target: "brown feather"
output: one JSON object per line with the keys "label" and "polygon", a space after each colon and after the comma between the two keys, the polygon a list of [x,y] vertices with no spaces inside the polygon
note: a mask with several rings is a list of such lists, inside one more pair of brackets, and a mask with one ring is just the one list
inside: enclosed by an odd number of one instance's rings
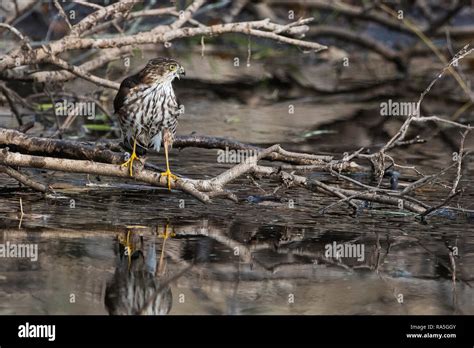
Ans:
{"label": "brown feather", "polygon": [[136,86],[141,83],[139,74],[138,74],[131,76],[122,81],[118,92],[114,100],[114,108],[116,114],[121,108],[131,88],[135,87]]}

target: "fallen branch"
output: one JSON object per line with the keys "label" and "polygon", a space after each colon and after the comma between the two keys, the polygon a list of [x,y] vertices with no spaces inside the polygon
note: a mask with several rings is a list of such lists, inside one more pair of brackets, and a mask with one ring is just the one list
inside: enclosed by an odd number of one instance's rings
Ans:
{"label": "fallen branch", "polygon": [[42,184],[31,179],[25,175],[14,169],[10,167],[4,165],[0,165],[0,172],[4,173],[15,179],[19,182],[34,189],[35,190],[45,193],[50,192],[49,188]]}
{"label": "fallen branch", "polygon": [[[276,33],[280,30],[283,32],[288,30],[288,26],[271,23],[268,19],[256,21],[222,24],[207,26],[203,25],[196,28],[188,27],[182,27],[191,17],[195,10],[205,2],[201,0],[196,0],[188,8],[171,26],[160,25],[149,31],[131,35],[123,35],[106,39],[81,37],[82,34],[96,25],[104,18],[111,17],[130,11],[139,0],[125,0],[100,9],[89,15],[72,27],[70,34],[61,39],[35,49],[28,53],[17,49],[0,58],[0,72],[22,65],[31,65],[50,61],[55,59],[58,55],[72,50],[98,48],[102,49],[126,47],[154,43],[166,43],[176,39],[197,36],[213,36],[228,33],[240,33],[257,37],[268,38],[280,42],[304,48],[318,52],[327,47],[316,43],[292,38]],[[71,66],[66,69],[84,75],[84,71],[80,71]],[[302,34],[301,28],[305,26],[299,26],[298,34]]]}
{"label": "fallen branch", "polygon": [[[316,155],[287,152],[278,145],[274,145],[266,149],[262,149],[254,156],[232,167],[213,178],[204,180],[181,178],[171,182],[171,188],[180,190],[203,202],[210,202],[213,197],[223,197],[234,201],[238,198],[224,187],[247,173],[258,177],[275,178],[287,186],[295,185],[303,187],[311,191],[332,195],[344,200],[356,213],[362,205],[360,200],[364,200],[399,206],[403,201],[403,208],[420,214],[426,210],[425,205],[413,202],[395,192],[373,192],[369,190],[359,191],[345,189],[301,176],[282,171],[280,167],[271,167],[259,165],[259,161],[270,158],[275,154],[279,156],[288,156],[294,160],[299,159],[321,161]],[[0,145],[17,146],[30,152],[40,153],[46,151],[57,156],[86,157],[100,159],[111,163],[101,163],[88,160],[49,157],[11,152],[7,147],[0,151],[0,163],[8,166],[38,168],[58,171],[89,174],[130,179],[128,170],[116,164],[123,161],[122,155],[103,148],[70,141],[29,137],[16,131],[2,129],[0,133]],[[155,186],[167,187],[167,180],[155,171],[141,168],[135,171],[133,180]]]}
{"label": "fallen branch", "polygon": [[[128,169],[117,165],[80,160],[73,160],[61,158],[56,158],[40,156],[25,155],[11,152],[6,149],[0,150],[0,163],[11,166],[19,167],[36,168],[66,172],[99,175],[113,177],[130,178]],[[155,172],[144,169],[135,172],[133,179],[142,182],[156,186],[167,187],[167,180],[159,174]],[[209,202],[209,197],[205,194],[198,191],[189,184],[188,180],[179,180],[171,182],[171,187],[179,189],[193,196],[203,202]]]}
{"label": "fallen branch", "polygon": [[[89,143],[38,137],[32,137],[15,130],[0,128],[0,147],[8,147],[16,149],[23,153],[75,159],[83,159],[105,163],[118,164],[124,161],[123,154],[112,151],[108,149],[102,144],[93,144]],[[338,160],[334,160],[332,156],[323,156],[311,154],[292,152],[279,148],[275,151],[266,154],[264,159],[268,160],[305,165],[311,165],[313,170],[318,169],[324,170],[330,166],[339,170],[354,171],[362,171],[367,169],[349,160],[342,161]],[[191,135],[193,136],[178,136],[173,145],[175,148],[198,147],[196,148],[231,150],[245,150],[255,152],[260,152],[265,150],[259,147],[223,138],[200,136]],[[113,146],[118,151],[122,150],[117,146]]]}

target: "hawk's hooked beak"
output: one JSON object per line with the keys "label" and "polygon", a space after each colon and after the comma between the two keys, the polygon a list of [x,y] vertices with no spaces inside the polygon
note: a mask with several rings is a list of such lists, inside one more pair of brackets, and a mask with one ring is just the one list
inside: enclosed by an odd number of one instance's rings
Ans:
{"label": "hawk's hooked beak", "polygon": [[185,71],[183,67],[180,67],[178,71],[178,78],[182,77],[180,76],[185,76]]}

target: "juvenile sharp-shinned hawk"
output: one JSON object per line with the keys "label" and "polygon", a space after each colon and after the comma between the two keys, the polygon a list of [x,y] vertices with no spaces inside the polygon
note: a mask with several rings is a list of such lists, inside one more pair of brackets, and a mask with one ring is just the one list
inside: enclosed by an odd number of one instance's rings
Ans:
{"label": "juvenile sharp-shinned hawk", "polygon": [[174,140],[180,108],[172,86],[172,81],[177,77],[184,76],[185,70],[176,60],[161,57],[150,60],[140,72],[123,80],[114,101],[115,112],[118,116],[122,132],[122,146],[131,153],[130,157],[122,166],[129,167],[130,176],[133,176],[133,161],[138,158],[137,154],[144,155],[149,148],[159,151],[162,143],[165,151],[166,163],[166,171],[160,174],[167,177],[168,189],[172,189],[170,179],[177,180],[176,176],[172,174],[169,167],[168,152]]}

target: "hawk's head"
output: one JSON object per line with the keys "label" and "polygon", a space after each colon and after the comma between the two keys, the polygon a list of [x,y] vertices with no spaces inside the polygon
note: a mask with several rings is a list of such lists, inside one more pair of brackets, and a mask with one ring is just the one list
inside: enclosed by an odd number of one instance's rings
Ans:
{"label": "hawk's head", "polygon": [[170,82],[175,78],[185,75],[185,71],[181,64],[174,60],[169,58],[159,57],[150,60],[145,67],[139,74],[141,79],[143,83],[150,84]]}

